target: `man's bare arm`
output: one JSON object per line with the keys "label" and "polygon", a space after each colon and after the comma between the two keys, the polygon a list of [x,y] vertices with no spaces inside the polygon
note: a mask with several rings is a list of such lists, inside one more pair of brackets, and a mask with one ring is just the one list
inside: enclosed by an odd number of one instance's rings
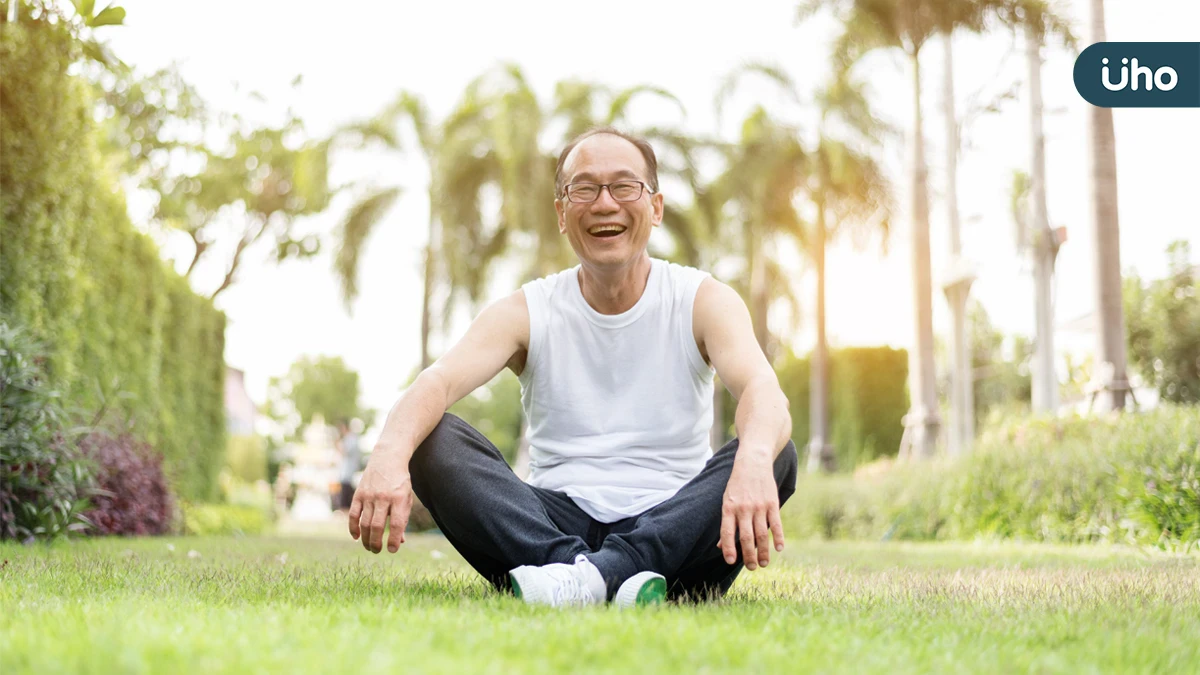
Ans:
{"label": "man's bare arm", "polygon": [[726,285],[710,278],[705,280],[698,289],[694,307],[694,333],[720,377],[738,402],[735,419],[739,443],[733,471],[724,497],[720,545],[729,564],[736,559],[739,538],[746,568],[752,570],[769,563],[769,535],[773,534],[777,551],[784,545],[777,490],[774,480],[773,461],[789,440],[792,428],[788,401],[755,338],[749,312],[739,295]]}
{"label": "man's bare arm", "polygon": [[529,315],[523,292],[517,292],[490,305],[480,313],[463,337],[442,357],[419,375],[390,411],[352,502],[348,524],[351,535],[357,539],[361,536],[364,547],[378,554],[382,548],[384,530],[390,525],[388,549],[394,553],[404,540],[403,533],[410,513],[412,497],[408,464],[415,450],[432,432],[450,406],[494,377],[521,351],[527,349],[529,337]]}

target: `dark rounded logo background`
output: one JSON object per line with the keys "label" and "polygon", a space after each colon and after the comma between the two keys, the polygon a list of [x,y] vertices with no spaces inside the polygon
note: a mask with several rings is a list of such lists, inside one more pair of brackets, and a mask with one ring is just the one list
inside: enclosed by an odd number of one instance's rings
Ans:
{"label": "dark rounded logo background", "polygon": [[[1091,104],[1100,107],[1200,107],[1200,42],[1104,42],[1091,45],[1082,51],[1074,64],[1073,79],[1078,93]],[[1114,87],[1123,82],[1124,86],[1115,91],[1105,86],[1105,82]],[[1157,84],[1166,84],[1169,90],[1160,89]],[[1104,77],[1104,68],[1108,68],[1108,78]],[[1134,91],[1135,79],[1138,89]]]}

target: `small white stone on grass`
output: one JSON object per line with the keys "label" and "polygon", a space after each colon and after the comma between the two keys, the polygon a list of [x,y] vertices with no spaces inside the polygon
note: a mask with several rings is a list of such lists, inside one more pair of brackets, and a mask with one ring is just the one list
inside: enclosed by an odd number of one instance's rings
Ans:
{"label": "small white stone on grass", "polygon": [[431,557],[436,560],[444,559],[445,554],[440,551],[435,549],[431,551]]}
{"label": "small white stone on grass", "polygon": [[188,554],[188,558],[197,559],[201,558],[201,554],[195,550],[189,550]]}

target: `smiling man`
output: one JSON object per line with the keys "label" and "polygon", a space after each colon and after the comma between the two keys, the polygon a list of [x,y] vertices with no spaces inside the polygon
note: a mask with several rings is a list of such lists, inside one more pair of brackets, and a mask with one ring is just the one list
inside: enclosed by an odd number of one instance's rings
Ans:
{"label": "smiling man", "polygon": [[[349,531],[374,553],[386,546],[393,553],[401,545],[415,492],[454,547],[489,582],[534,604],[581,605],[611,601],[623,606],[724,595],[743,567],[753,570],[769,564],[771,538],[778,552],[784,544],[779,507],[794,492],[797,464],[787,400],[755,339],[748,310],[735,291],[701,271],[651,258],[646,251],[650,234],[664,216],[654,151],[646,141],[608,128],[587,132],[563,149],[558,161],[555,200],[559,227],[579,258],[580,265],[529,283],[483,310],[461,340],[418,378],[393,407],[356,492],[349,515]],[[531,464],[528,484],[519,480],[487,437],[446,410],[506,367],[520,378]],[[736,438],[714,454],[709,447],[714,369],[737,400]]]}

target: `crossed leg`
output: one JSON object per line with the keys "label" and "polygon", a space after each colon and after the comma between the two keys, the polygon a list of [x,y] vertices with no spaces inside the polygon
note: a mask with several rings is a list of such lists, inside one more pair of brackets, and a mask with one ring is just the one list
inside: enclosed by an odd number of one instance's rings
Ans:
{"label": "crossed leg", "polygon": [[[519,566],[572,562],[577,554],[586,554],[604,576],[610,598],[623,581],[639,571],[655,571],[667,577],[669,598],[721,596],[728,590],[742,568],[741,553],[733,565],[726,564],[718,547],[722,498],[739,445],[735,438],[714,455],[697,476],[682,487],[672,498],[640,515],[609,524],[596,522],[563,494],[530,486],[517,478],[493,444],[486,437],[457,416],[447,413],[414,454],[410,464],[414,493],[429,510],[442,532],[468,563],[498,589],[508,590],[508,571]],[[781,505],[794,492],[798,460],[794,444],[789,442],[773,463]]]}

